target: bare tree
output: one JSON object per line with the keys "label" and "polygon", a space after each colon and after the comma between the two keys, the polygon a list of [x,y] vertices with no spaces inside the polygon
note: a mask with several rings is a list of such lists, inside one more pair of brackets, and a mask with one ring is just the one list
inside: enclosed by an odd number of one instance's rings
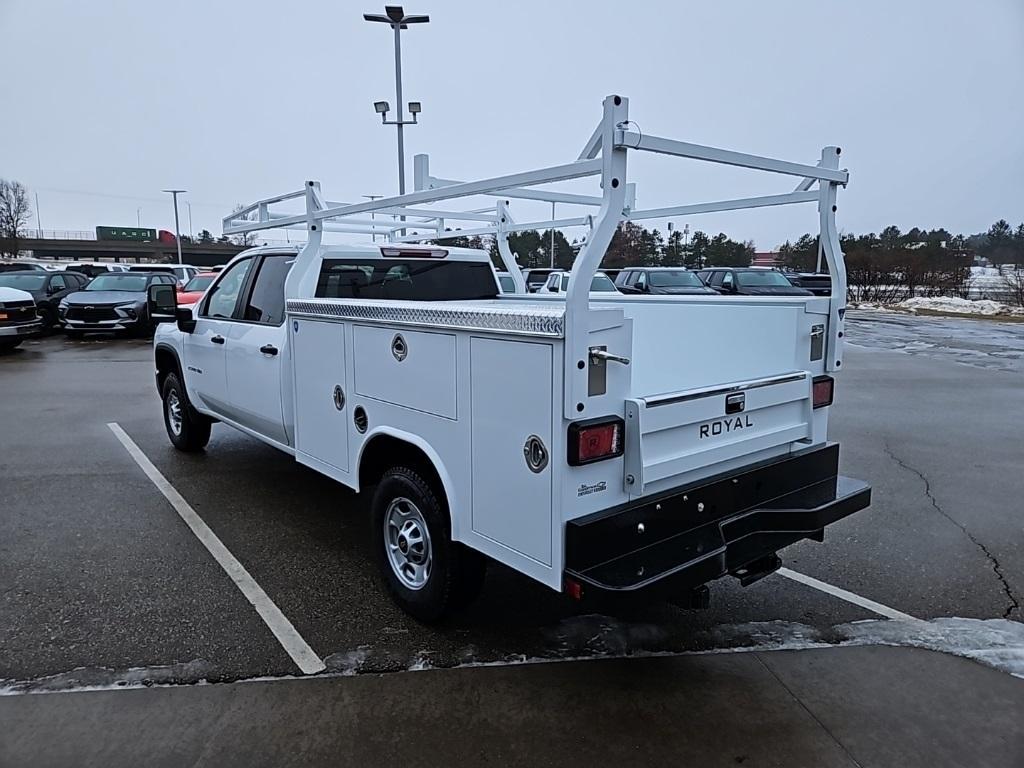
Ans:
{"label": "bare tree", "polygon": [[17,256],[18,250],[18,240],[24,227],[30,219],[32,212],[28,199],[27,189],[19,182],[0,178],[0,238],[5,255]]}
{"label": "bare tree", "polygon": [[[247,233],[241,233],[232,237],[236,245],[249,246],[256,244],[256,234],[252,232]],[[232,213],[237,213],[246,207],[242,204],[237,204],[233,209]]]}
{"label": "bare tree", "polygon": [[1024,269],[1017,269],[1004,275],[1003,278],[1005,287],[1009,294],[1009,298],[1019,306],[1024,307]]}

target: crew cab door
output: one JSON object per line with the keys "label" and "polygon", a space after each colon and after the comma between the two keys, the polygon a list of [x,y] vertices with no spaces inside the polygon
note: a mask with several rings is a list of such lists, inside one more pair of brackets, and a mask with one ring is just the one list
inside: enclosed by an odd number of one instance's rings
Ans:
{"label": "crew cab door", "polygon": [[278,442],[290,443],[285,426],[283,361],[285,357],[287,330],[284,324],[285,305],[284,292],[285,280],[295,259],[295,253],[262,255],[254,268],[245,293],[245,301],[237,320],[231,325],[226,347],[227,390],[230,407],[229,417],[241,425]]}
{"label": "crew cab door", "polygon": [[234,320],[241,295],[254,261],[254,257],[248,257],[234,263],[223,271],[215,283],[211,286],[199,307],[194,332],[184,335],[184,372],[186,389],[192,399],[199,400],[196,404],[223,415],[229,415],[230,408],[228,395],[226,371],[226,346]]}

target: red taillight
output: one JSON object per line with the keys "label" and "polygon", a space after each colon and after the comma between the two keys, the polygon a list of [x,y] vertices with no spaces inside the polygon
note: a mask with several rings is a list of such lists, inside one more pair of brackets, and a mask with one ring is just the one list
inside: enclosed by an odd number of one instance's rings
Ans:
{"label": "red taillight", "polygon": [[813,408],[818,408],[832,405],[834,390],[834,379],[830,376],[825,375],[814,378],[812,384],[812,396]]}
{"label": "red taillight", "polygon": [[564,583],[564,590],[567,595],[573,599],[577,600],[581,600],[583,595],[583,589],[581,584],[573,579],[565,576]]}
{"label": "red taillight", "polygon": [[568,433],[568,462],[572,467],[622,455],[624,448],[624,423],[621,418],[614,417],[570,423]]}

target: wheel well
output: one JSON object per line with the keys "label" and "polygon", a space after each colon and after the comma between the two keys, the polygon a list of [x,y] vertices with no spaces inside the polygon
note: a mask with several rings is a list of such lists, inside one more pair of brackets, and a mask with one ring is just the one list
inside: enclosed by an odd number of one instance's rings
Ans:
{"label": "wheel well", "polygon": [[434,464],[422,449],[404,440],[388,435],[373,436],[363,450],[359,468],[359,482],[361,491],[377,483],[386,470],[396,466],[405,466],[416,471],[431,484],[446,510],[448,509],[446,491]]}
{"label": "wheel well", "polygon": [[170,350],[164,347],[157,347],[155,351],[155,361],[157,372],[157,381],[158,391],[162,392],[164,382],[170,373],[178,373],[180,379],[181,374],[180,367],[176,355]]}

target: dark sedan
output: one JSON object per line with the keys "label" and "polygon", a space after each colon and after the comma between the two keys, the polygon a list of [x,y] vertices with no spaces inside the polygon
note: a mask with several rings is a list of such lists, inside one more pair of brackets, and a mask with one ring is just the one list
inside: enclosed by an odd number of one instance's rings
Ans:
{"label": "dark sedan", "polygon": [[812,296],[811,291],[793,286],[781,272],[764,268],[720,268],[715,267],[702,270],[698,273],[705,283],[720,294],[731,295],[764,296]]}
{"label": "dark sedan", "polygon": [[716,292],[705,285],[695,273],[682,268],[633,268],[621,270],[616,277],[615,285],[621,292],[629,294],[680,295],[700,295],[715,294]]}
{"label": "dark sedan", "polygon": [[55,328],[59,322],[58,306],[60,301],[71,293],[82,290],[90,280],[85,275],[69,272],[54,272],[23,270],[0,273],[0,287],[9,287],[30,293],[35,301],[39,318],[44,332]]}
{"label": "dark sedan", "polygon": [[150,285],[160,283],[176,285],[175,275],[167,273],[142,273],[112,272],[96,276],[83,290],[66,296],[59,304],[59,315],[64,324],[67,335],[77,337],[86,332],[134,331],[143,336],[152,331],[153,324],[147,313],[147,292]]}

